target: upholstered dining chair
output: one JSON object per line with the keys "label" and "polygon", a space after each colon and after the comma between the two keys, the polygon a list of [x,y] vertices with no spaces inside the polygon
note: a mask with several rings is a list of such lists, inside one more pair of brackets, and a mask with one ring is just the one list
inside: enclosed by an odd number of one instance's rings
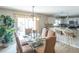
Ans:
{"label": "upholstered dining chair", "polygon": [[49,37],[45,39],[47,40],[43,41],[43,45],[36,48],[37,53],[55,53],[55,47],[56,41],[56,37],[55,36],[53,37]]}
{"label": "upholstered dining chair", "polygon": [[55,47],[56,41],[56,37],[50,37],[46,39],[46,44],[44,52],[47,53],[55,53]]}
{"label": "upholstered dining chair", "polygon": [[43,28],[42,31],[42,35],[41,33],[42,38],[45,38],[47,36],[48,30],[49,29]]}
{"label": "upholstered dining chair", "polygon": [[48,30],[48,32],[47,37],[51,37],[56,36],[55,32],[51,30]]}
{"label": "upholstered dining chair", "polygon": [[16,33],[14,33],[15,35],[16,43],[17,53],[33,53],[35,51],[28,45],[21,45],[20,42],[19,38]]}
{"label": "upholstered dining chair", "polygon": [[30,35],[32,31],[32,29],[30,28],[26,29],[25,28],[25,33],[26,35]]}

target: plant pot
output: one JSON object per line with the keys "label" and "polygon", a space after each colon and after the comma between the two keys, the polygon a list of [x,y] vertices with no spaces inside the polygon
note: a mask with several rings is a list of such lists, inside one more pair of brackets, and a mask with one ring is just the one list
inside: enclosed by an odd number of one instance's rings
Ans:
{"label": "plant pot", "polygon": [[4,48],[8,47],[8,44],[4,43],[0,43],[0,48]]}

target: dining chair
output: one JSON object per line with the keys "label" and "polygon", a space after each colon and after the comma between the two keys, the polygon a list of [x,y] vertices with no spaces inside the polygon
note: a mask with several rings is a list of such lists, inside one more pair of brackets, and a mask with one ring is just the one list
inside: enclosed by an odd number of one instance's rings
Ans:
{"label": "dining chair", "polygon": [[55,32],[51,30],[48,30],[48,32],[47,37],[51,37],[56,36]]}
{"label": "dining chair", "polygon": [[30,28],[26,29],[25,28],[25,33],[26,35],[30,35],[32,31],[32,29]]}
{"label": "dining chair", "polygon": [[45,46],[46,44],[44,52],[47,53],[55,53],[55,49],[56,37],[50,37],[46,39],[46,43]]}
{"label": "dining chair", "polygon": [[35,51],[28,45],[21,45],[20,42],[19,38],[15,32],[16,45],[17,51],[17,53],[33,53]]}
{"label": "dining chair", "polygon": [[45,41],[43,41],[43,45],[36,48],[37,53],[55,53],[55,47],[56,41],[56,37],[48,37],[48,39],[47,37]]}
{"label": "dining chair", "polygon": [[42,35],[41,33],[42,38],[45,38],[47,36],[48,30],[49,29],[43,28],[42,31]]}

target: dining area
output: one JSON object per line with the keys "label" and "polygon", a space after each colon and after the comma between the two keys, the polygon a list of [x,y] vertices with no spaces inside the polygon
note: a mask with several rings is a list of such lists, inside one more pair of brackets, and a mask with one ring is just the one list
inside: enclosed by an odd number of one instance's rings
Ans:
{"label": "dining area", "polygon": [[[54,32],[46,28],[43,28],[41,34],[38,34],[38,33],[33,33],[33,35],[24,35],[24,36],[19,35],[17,32],[13,34],[15,35],[15,39],[16,39],[16,53],[55,53],[56,35],[55,32]],[[31,34],[32,34],[32,33]]]}

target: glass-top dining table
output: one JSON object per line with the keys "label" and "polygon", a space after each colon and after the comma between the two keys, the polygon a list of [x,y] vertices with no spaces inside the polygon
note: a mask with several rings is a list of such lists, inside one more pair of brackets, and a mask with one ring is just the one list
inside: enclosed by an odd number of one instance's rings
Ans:
{"label": "glass-top dining table", "polygon": [[26,35],[20,36],[19,34],[19,38],[22,40],[27,41],[25,42],[29,44],[28,45],[32,47],[33,49],[42,45],[43,45],[43,40],[44,42],[45,38],[41,38],[41,36],[39,35],[34,37],[32,36]]}
{"label": "glass-top dining table", "polygon": [[24,35],[24,40],[33,48],[40,47],[38,46],[42,45],[42,43],[43,39],[40,37],[34,37],[36,38],[32,37],[25,37]]}

